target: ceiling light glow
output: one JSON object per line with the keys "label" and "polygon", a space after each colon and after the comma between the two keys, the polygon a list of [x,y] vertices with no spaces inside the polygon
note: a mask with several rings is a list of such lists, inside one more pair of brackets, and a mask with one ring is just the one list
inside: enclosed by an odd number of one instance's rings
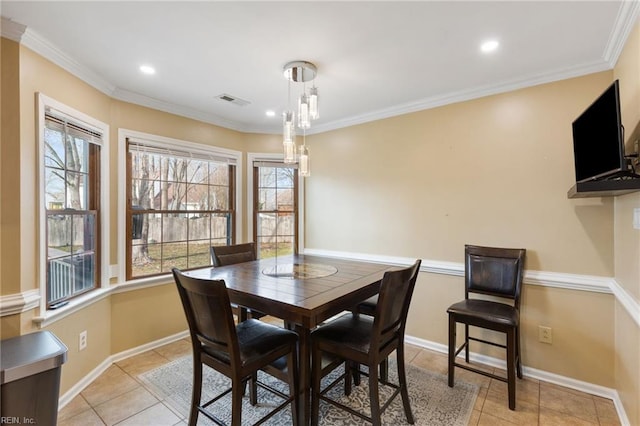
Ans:
{"label": "ceiling light glow", "polygon": [[271,110],[267,110],[269,111],[266,111],[266,116],[270,117],[274,117],[275,115],[275,111]]}
{"label": "ceiling light glow", "polygon": [[482,43],[481,47],[481,51],[485,53],[488,53],[494,51],[498,48],[499,44],[499,42],[495,40],[490,40],[483,43]]}
{"label": "ceiling light glow", "polygon": [[156,70],[152,66],[148,65],[141,65],[139,68],[139,69],[142,73],[147,75],[151,75],[155,74]]}

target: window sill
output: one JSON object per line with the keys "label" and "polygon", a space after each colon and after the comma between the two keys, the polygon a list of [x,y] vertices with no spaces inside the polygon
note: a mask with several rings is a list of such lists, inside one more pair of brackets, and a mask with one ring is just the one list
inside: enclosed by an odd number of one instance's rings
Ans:
{"label": "window sill", "polygon": [[68,305],[54,310],[46,310],[44,315],[34,317],[33,321],[39,328],[43,328],[49,326],[57,321],[66,317],[109,296],[113,289],[113,287],[105,287],[90,292],[87,294],[74,299],[70,300]]}
{"label": "window sill", "polygon": [[112,294],[120,293],[172,283],[173,279],[170,274],[159,276],[151,278],[138,279],[98,289],[80,297],[70,300],[68,305],[54,310],[47,310],[45,314],[37,317],[33,318],[33,322],[40,328],[44,328],[60,320],[105,298]]}
{"label": "window sill", "polygon": [[115,294],[125,292],[167,284],[174,282],[171,274],[164,275],[156,276],[149,278],[136,279],[128,281],[112,286],[112,292]]}

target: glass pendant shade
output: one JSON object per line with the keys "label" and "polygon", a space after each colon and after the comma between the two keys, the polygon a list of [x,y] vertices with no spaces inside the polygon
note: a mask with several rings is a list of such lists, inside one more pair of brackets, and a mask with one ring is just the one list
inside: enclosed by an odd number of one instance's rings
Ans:
{"label": "glass pendant shade", "polygon": [[[283,69],[284,76],[288,81],[288,96],[287,101],[288,109],[283,112],[283,140],[284,164],[297,164],[299,175],[303,177],[310,176],[310,156],[305,140],[306,132],[311,126],[311,121],[319,118],[318,97],[318,90],[315,86],[315,79],[317,75],[317,69],[315,65],[306,61],[293,61],[286,64]],[[306,83],[310,82],[314,85],[306,93],[306,86],[302,86],[301,94],[298,98],[297,112],[291,111],[291,89],[292,83]],[[301,146],[296,146],[296,126],[301,130],[302,142]]]}
{"label": "glass pendant shade", "polygon": [[286,142],[286,140],[283,144],[284,148],[284,163],[288,164],[292,164],[295,163],[296,159],[296,154],[295,156],[296,148],[294,141]]}
{"label": "glass pendant shade", "polygon": [[319,118],[318,99],[318,92],[316,87],[312,87],[310,90],[309,95],[309,115],[311,120],[315,120]]}
{"label": "glass pendant shade", "polygon": [[309,129],[310,127],[309,107],[309,103],[308,96],[304,93],[299,97],[298,110],[298,127],[302,129]]}
{"label": "glass pendant shade", "polygon": [[291,142],[295,142],[295,132],[294,115],[293,111],[285,111],[283,114],[283,143]]}
{"label": "glass pendant shade", "polygon": [[310,166],[309,151],[305,144],[300,147],[299,166],[299,174],[304,177],[310,176]]}

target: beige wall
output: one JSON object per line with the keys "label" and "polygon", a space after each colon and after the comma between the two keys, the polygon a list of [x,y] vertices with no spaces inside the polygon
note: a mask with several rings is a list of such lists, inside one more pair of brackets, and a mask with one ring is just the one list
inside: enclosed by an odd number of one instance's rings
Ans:
{"label": "beige wall", "polygon": [[[308,137],[313,160],[312,177],[306,180],[306,247],[331,250],[409,257],[463,263],[464,243],[527,248],[527,269],[612,277],[614,261],[613,240],[613,198],[570,200],[565,193],[575,181],[570,122],[612,82],[612,72],[605,72],[395,117]],[[613,386],[614,338],[613,295],[526,285],[523,297],[523,359],[527,366],[606,386]],[[463,278],[424,273],[420,277],[411,308],[407,334],[442,344],[447,344],[447,306],[463,297]],[[555,335],[553,345],[538,343],[538,325],[551,326]]]}
{"label": "beige wall", "polygon": [[[420,258],[437,261],[462,262],[464,243],[524,247],[528,250],[527,269],[609,277],[614,275],[638,299],[638,256],[621,263],[620,248],[638,250],[638,238],[620,244],[618,225],[638,198],[628,197],[569,200],[565,194],[574,181],[570,122],[612,81],[614,72],[603,72],[310,136],[307,140],[312,154],[312,177],[306,180],[305,247],[312,248]],[[37,189],[34,93],[38,91],[111,125],[111,170],[117,165],[117,129],[123,128],[249,152],[280,152],[281,142],[279,136],[243,134],[111,99],[29,50],[3,38],[3,108],[5,97],[5,56],[9,56],[8,69],[19,69],[20,93],[10,98],[20,105],[19,127],[8,125],[3,117],[2,169],[0,176],[4,199],[20,200],[18,214],[13,216],[18,228],[5,226],[7,208],[2,205],[0,276],[3,296],[36,287],[37,270],[33,261],[37,252]],[[526,285],[523,298],[524,365],[601,385],[622,388],[624,404],[637,417],[638,381],[625,373],[639,371],[623,337],[632,332],[631,345],[638,342],[637,328],[632,328],[612,295]],[[69,360],[63,369],[63,393],[109,356],[186,329],[177,296],[170,284],[114,294],[49,326],[70,348]],[[424,273],[420,277],[412,305],[407,334],[437,343],[446,344],[446,307],[463,296],[462,278]],[[32,312],[2,318],[2,337],[32,331]],[[111,172],[111,263],[117,263],[117,173]],[[553,327],[554,345],[537,343],[537,325]],[[77,335],[81,328],[88,329],[90,349],[77,353]],[[7,170],[20,175],[20,185],[7,185]],[[5,249],[17,231],[19,244],[10,254]],[[5,149],[5,133],[8,129],[14,143]],[[7,271],[8,262],[21,267]]]}
{"label": "beige wall", "polygon": [[0,87],[2,96],[0,106],[2,110],[1,118],[0,169],[0,192],[2,196],[0,200],[0,220],[2,224],[0,231],[0,283],[2,283],[2,294],[8,294],[20,292],[19,269],[14,266],[19,264],[20,257],[15,249],[15,242],[20,240],[20,215],[18,209],[13,208],[15,202],[19,202],[19,194],[15,189],[15,176],[20,176],[20,152],[19,147],[20,132],[19,65],[19,44],[1,37],[0,48],[2,57],[1,64],[1,83]]}
{"label": "beige wall", "polygon": [[111,321],[112,327],[111,340],[112,354],[118,353],[184,331],[188,328],[183,310],[174,283],[172,282],[166,285],[115,294],[111,298]]}
{"label": "beige wall", "polygon": [[[0,295],[6,296],[37,288],[38,223],[36,109],[36,93],[39,92],[110,125],[109,156],[111,173],[109,186],[110,202],[110,264],[117,264],[118,235],[117,228],[119,179],[120,173],[116,172],[118,161],[118,129],[123,128],[173,138],[244,151],[244,134],[197,121],[115,100],[88,85],[32,51],[12,41],[2,38],[2,122],[1,167],[2,203],[0,210],[2,216],[0,266],[13,265],[0,269]],[[65,392],[112,355],[186,330],[186,324],[174,285],[163,285],[156,287],[111,295],[46,327],[57,335],[69,347],[68,359],[63,368],[61,392]],[[22,314],[2,317],[0,321],[2,339],[37,330],[32,320],[37,310],[32,310]],[[88,332],[88,349],[78,352],[78,334],[84,330]],[[16,185],[16,176],[21,177]]]}
{"label": "beige wall", "polygon": [[313,174],[306,187],[306,247],[392,255],[462,262],[464,243],[527,248],[527,269],[605,276],[613,276],[613,199],[569,200],[565,194],[574,182],[571,122],[612,81],[611,71],[591,75],[432,109],[313,136],[308,140],[313,156]]}
{"label": "beige wall", "polygon": [[[640,326],[625,309],[622,304],[616,303],[615,336],[616,361],[615,366],[615,385],[624,404],[627,415],[631,424],[640,424]],[[640,307],[640,230],[632,229],[633,208],[640,208],[640,192],[615,198],[615,280],[635,303]],[[622,107],[622,116],[627,135],[626,140],[626,153],[633,152],[633,141],[640,139],[640,24],[637,23],[627,42],[614,70],[614,77],[620,80],[620,95]],[[635,316],[640,316],[640,312],[635,312]]]}

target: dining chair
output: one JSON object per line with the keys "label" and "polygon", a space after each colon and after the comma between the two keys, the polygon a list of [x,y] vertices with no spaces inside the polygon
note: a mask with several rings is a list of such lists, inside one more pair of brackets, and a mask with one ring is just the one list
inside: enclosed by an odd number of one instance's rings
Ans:
{"label": "dining chair", "polygon": [[[457,367],[487,376],[508,383],[508,402],[510,410],[515,410],[516,400],[516,389],[515,376],[522,379],[520,336],[520,311],[521,293],[526,253],[526,249],[500,248],[465,245],[465,299],[450,306],[447,311],[449,315],[448,376],[448,387],[454,387],[454,372]],[[506,378],[469,366],[470,340],[506,349],[507,378]],[[505,333],[506,339],[505,344],[469,336],[469,326]],[[456,339],[457,323],[464,324],[464,343],[456,350]],[[464,348],[466,365],[456,362],[456,357]],[[471,294],[480,295],[471,299]],[[486,300],[488,295],[493,300]]]}
{"label": "dining chair", "polygon": [[[312,407],[311,418],[313,426],[318,424],[319,408],[320,399],[325,401],[377,426],[381,424],[381,415],[397,395],[401,395],[406,418],[410,425],[414,423],[408,393],[404,361],[404,339],[407,316],[421,261],[419,258],[411,267],[385,273],[381,282],[374,316],[347,313],[315,329],[311,334],[312,350]],[[347,395],[352,375],[351,368],[356,365],[363,365],[369,368],[358,373],[369,377],[369,387],[370,417],[329,397],[327,393],[344,378]],[[397,354],[397,368],[399,384],[387,383],[395,391],[381,408],[380,404],[378,367],[395,350]],[[321,379],[343,363],[345,364],[345,372],[321,390]]]}
{"label": "dining chair", "polygon": [[[257,385],[283,398],[283,402],[262,418],[260,422],[268,419],[290,404],[293,424],[298,425],[298,372],[297,349],[298,335],[292,331],[253,319],[249,319],[235,325],[225,281],[198,279],[185,275],[176,268],[172,270],[189,327],[193,351],[193,383],[192,398],[188,425],[195,425],[200,413],[218,424],[225,424],[207,407],[231,392],[231,425],[237,426],[241,425],[242,409],[242,400],[246,383],[254,379],[251,389],[250,401],[253,406],[257,403]],[[203,363],[229,378],[232,386],[206,403],[201,403]],[[258,382],[256,378],[259,369],[287,383],[289,387],[289,395],[285,394],[264,383]]]}
{"label": "dining chair", "polygon": [[[371,316],[375,316],[375,311],[377,306],[378,300],[378,295],[375,295],[358,304],[355,308],[351,309],[352,312],[357,315],[362,314]],[[384,359],[380,365],[379,369],[380,369],[379,375],[381,383],[388,383],[388,359]],[[355,375],[353,377],[356,385],[360,384],[359,368],[354,371]]]}
{"label": "dining chair", "polygon": [[[217,267],[246,262],[257,260],[256,247],[254,242],[231,245],[219,246],[210,246],[211,261],[213,266]],[[248,318],[253,318],[257,319],[266,315],[262,313],[250,310],[245,307],[233,304],[234,311],[238,319],[238,323],[244,321]]]}

